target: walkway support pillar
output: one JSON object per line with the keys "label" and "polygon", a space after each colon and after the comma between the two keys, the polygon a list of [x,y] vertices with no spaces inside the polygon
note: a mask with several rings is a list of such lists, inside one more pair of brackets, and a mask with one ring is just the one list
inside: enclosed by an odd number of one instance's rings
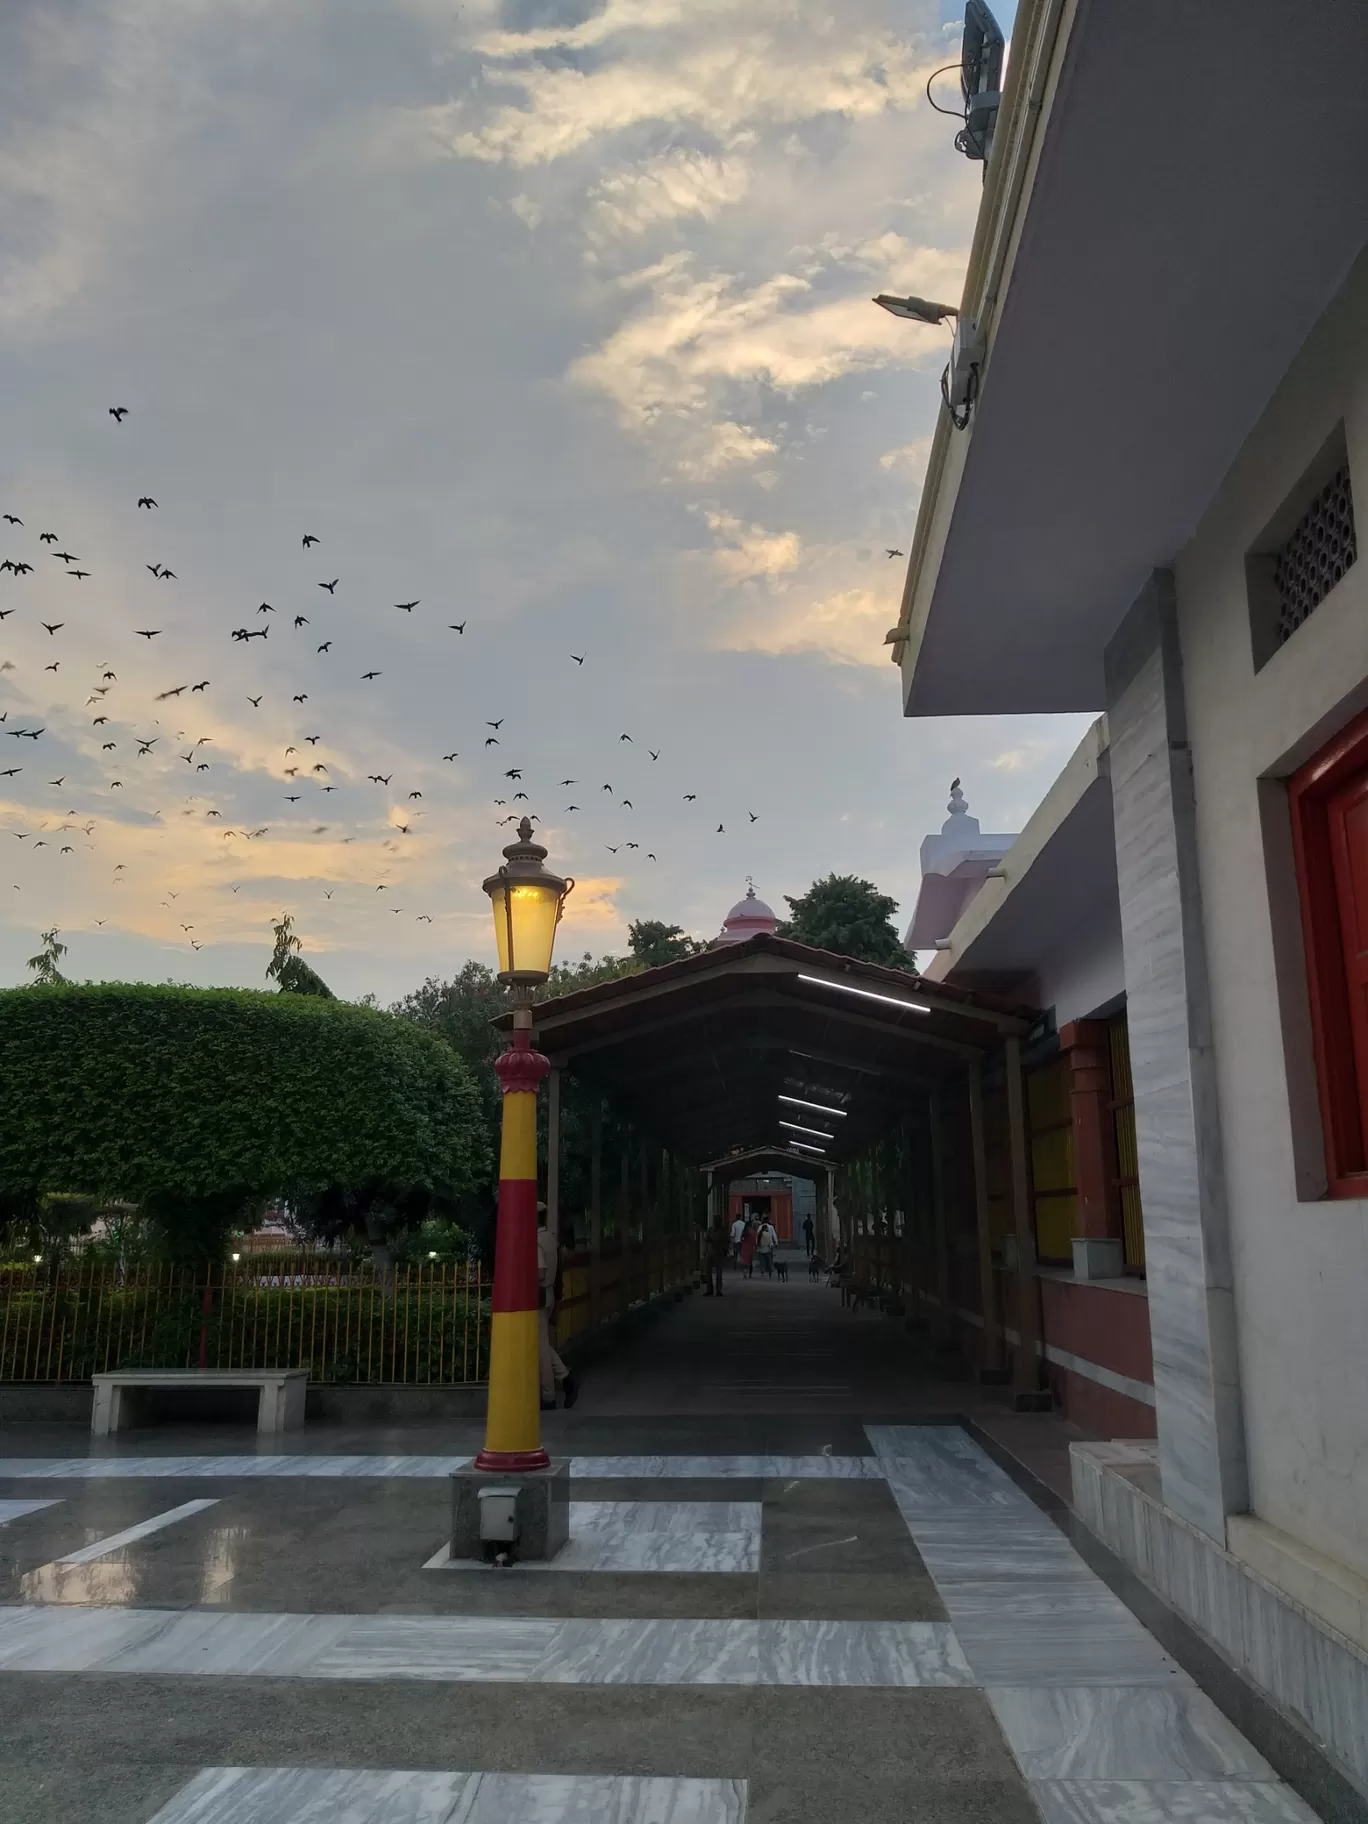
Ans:
{"label": "walkway support pillar", "polygon": [[502,1127],[494,1277],[493,1281],[489,1381],[485,1445],[475,1460],[476,1469],[505,1472],[545,1469],[550,1461],[540,1442],[540,1412],[536,1125],[538,1086],[550,1069],[549,1061],[531,1045],[532,1008],[526,1003],[514,1007],[513,1043],[493,1064],[502,1090]]}
{"label": "walkway support pillar", "polygon": [[589,1236],[590,1260],[590,1321],[595,1328],[602,1320],[602,1184],[603,1106],[601,1098],[596,1098],[591,1111],[590,1146]]}
{"label": "walkway support pillar", "polygon": [[937,1342],[943,1348],[954,1347],[954,1316],[952,1306],[948,1220],[945,1194],[943,1137],[942,1132],[943,1104],[940,1088],[932,1088],[927,1099],[930,1134],[929,1149],[935,1234],[938,1313],[936,1327]]}
{"label": "walkway support pillar", "polygon": [[1041,1390],[1040,1343],[1041,1333],[1040,1296],[1030,1195],[1025,1116],[1024,1084],[1020,1039],[1013,1035],[1004,1040],[1009,1138],[1009,1171],[1017,1261],[1017,1322],[1019,1344],[1014,1364],[1015,1403],[1020,1410],[1033,1410],[1049,1406],[1050,1394]]}
{"label": "walkway support pillar", "polygon": [[562,1074],[560,1067],[552,1065],[548,1077],[548,1134],[546,1180],[547,1228],[558,1250],[560,1235],[561,1102]]}
{"label": "walkway support pillar", "polygon": [[982,1372],[985,1378],[998,1379],[1002,1370],[1002,1344],[992,1257],[982,1077],[982,1064],[976,1060],[968,1071],[968,1094],[981,1310],[983,1318],[983,1351]]}

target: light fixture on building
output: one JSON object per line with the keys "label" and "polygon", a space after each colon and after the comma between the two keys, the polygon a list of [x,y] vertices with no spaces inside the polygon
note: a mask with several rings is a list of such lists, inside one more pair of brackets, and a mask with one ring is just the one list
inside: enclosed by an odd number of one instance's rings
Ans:
{"label": "light fixture on building", "polygon": [[803,982],[821,986],[890,1005],[921,1014],[928,1014],[933,1010],[927,1005],[855,987],[847,983],[801,973],[797,979]]}
{"label": "light fixture on building", "polygon": [[820,1155],[825,1155],[826,1148],[809,1142],[787,1139],[778,1144],[786,1145],[792,1150]]}
{"label": "light fixture on building", "polygon": [[820,1130],[790,1121],[780,1120],[779,1126],[797,1133],[811,1135],[825,1141],[834,1138],[834,1135],[826,1130]]}
{"label": "light fixture on building", "polygon": [[849,1112],[844,1109],[820,1104],[810,1100],[781,1092],[778,1099],[783,1103],[804,1108],[836,1117],[846,1118]]}
{"label": "light fixture on building", "polygon": [[235,1251],[231,1253],[230,1259],[235,1263],[239,1262],[241,1258],[240,1252]]}
{"label": "light fixture on building", "polygon": [[524,816],[518,828],[518,840],[504,849],[505,863],[482,884],[492,903],[498,951],[500,980],[516,986],[532,987],[545,982],[550,973],[555,934],[565,900],[575,884],[572,878],[557,877],[542,866],[548,850],[534,841],[531,822]]}
{"label": "light fixture on building", "polygon": [[890,313],[901,318],[917,321],[930,326],[937,326],[960,315],[957,307],[911,295],[903,297],[886,294],[877,294],[872,301]]}

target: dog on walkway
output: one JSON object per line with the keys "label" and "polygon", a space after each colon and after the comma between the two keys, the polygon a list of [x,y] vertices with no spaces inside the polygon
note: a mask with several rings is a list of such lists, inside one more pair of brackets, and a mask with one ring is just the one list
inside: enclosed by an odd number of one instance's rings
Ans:
{"label": "dog on walkway", "polygon": [[788,1280],[788,1262],[781,1257],[776,1257],[774,1263],[774,1270],[776,1278],[786,1284]]}
{"label": "dog on walkway", "polygon": [[822,1258],[815,1253],[808,1257],[808,1275],[810,1282],[816,1283],[820,1280],[822,1273],[826,1270],[826,1266]]}

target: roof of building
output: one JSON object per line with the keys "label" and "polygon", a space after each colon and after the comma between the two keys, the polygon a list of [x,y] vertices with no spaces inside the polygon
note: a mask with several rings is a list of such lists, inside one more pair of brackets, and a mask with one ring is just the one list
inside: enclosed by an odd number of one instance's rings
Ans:
{"label": "roof of building", "polygon": [[[782,1151],[837,1163],[856,1155],[905,1116],[909,1093],[924,1092],[994,1049],[1009,1035],[1025,1036],[1034,1012],[978,993],[761,933],[747,939],[538,1003],[534,1013],[538,1044],[557,1063],[599,1087],[629,1119],[685,1160],[701,1164],[741,1153]],[[783,1094],[834,1110],[826,1152],[808,1151],[815,1138],[786,1127]]]}

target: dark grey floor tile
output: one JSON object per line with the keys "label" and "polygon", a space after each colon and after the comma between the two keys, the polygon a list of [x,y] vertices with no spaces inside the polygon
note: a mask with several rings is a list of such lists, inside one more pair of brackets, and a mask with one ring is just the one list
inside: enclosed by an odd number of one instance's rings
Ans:
{"label": "dark grey floor tile", "polygon": [[668,1502],[761,1502],[768,1484],[761,1479],[716,1477],[690,1478],[575,1478],[571,1482],[571,1501],[603,1502],[608,1501]]}
{"label": "dark grey floor tile", "polygon": [[866,1573],[925,1575],[925,1568],[904,1523],[895,1516],[893,1521],[884,1516],[873,1519],[826,1517],[820,1519],[799,1514],[774,1513],[767,1503],[762,1516],[761,1571],[791,1574]]}
{"label": "dark grey floor tile", "polygon": [[793,1687],[772,1687],[755,1692],[749,1699],[754,1726],[753,1774],[817,1779],[857,1768],[876,1778],[1011,1781],[1019,1776],[984,1693],[969,1689],[902,1688],[828,1688],[820,1693]]}
{"label": "dark grey floor tile", "polygon": [[1038,1813],[1024,1785],[1014,1780],[954,1781],[920,1778],[913,1792],[900,1780],[880,1779],[857,1767],[835,1768],[825,1777],[765,1777],[749,1783],[746,1824],[848,1824],[854,1816],[864,1824],[931,1824],[1039,1824]]}
{"label": "dark grey floor tile", "polygon": [[932,1580],[926,1575],[837,1572],[827,1574],[762,1572],[759,1579],[758,1612],[763,1619],[945,1621],[946,1612]]}
{"label": "dark grey floor tile", "polygon": [[0,1824],[144,1824],[199,1770],[198,1765],[178,1765],[165,1761],[85,1770],[74,1768],[61,1756],[44,1765],[7,1762],[0,1768]]}
{"label": "dark grey floor tile", "polygon": [[420,1585],[407,1585],[404,1593],[379,1605],[382,1612],[651,1619],[755,1619],[759,1578],[753,1574],[673,1573],[566,1573],[528,1569],[508,1572],[444,1570],[425,1573]]}

